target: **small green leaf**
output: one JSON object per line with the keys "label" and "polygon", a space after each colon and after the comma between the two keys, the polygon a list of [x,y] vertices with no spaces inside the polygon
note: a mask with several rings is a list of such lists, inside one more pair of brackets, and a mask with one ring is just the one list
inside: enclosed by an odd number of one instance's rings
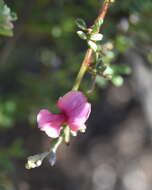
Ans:
{"label": "small green leaf", "polygon": [[108,81],[102,77],[98,76],[97,76],[95,81],[98,86],[102,87],[106,87],[108,83]]}
{"label": "small green leaf", "polygon": [[17,19],[17,14],[13,12],[11,14],[11,21],[16,21]]}
{"label": "small green leaf", "polygon": [[104,70],[103,75],[112,75],[113,73],[113,69],[109,66]]}
{"label": "small green leaf", "polygon": [[98,47],[97,47],[96,43],[90,40],[88,42],[89,47],[95,51],[96,52]]}
{"label": "small green leaf", "polygon": [[86,34],[82,31],[77,31],[78,36],[82,39],[84,40],[88,39],[87,38]]}
{"label": "small green leaf", "polygon": [[95,34],[99,32],[100,28],[103,23],[103,19],[99,19],[93,26],[93,27],[90,33],[93,34]]}
{"label": "small green leaf", "polygon": [[11,9],[5,4],[3,0],[0,0],[0,34],[5,36],[9,36],[9,37],[13,36],[13,26],[14,28],[12,21],[18,20],[17,19],[17,17],[15,13],[11,12]]}
{"label": "small green leaf", "polygon": [[90,36],[90,40],[95,41],[101,41],[103,37],[103,35],[101,34],[93,34]]}
{"label": "small green leaf", "polygon": [[79,18],[77,19],[76,20],[76,24],[80,29],[85,30],[87,29],[87,26],[84,20]]}
{"label": "small green leaf", "polygon": [[112,79],[112,83],[116,86],[118,86],[116,87],[122,86],[124,81],[122,77],[118,75],[119,76],[114,76]]}

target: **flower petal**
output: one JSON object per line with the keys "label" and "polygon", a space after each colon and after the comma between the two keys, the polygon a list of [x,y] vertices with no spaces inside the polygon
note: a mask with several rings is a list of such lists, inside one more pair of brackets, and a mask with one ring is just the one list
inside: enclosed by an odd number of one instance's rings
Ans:
{"label": "flower petal", "polygon": [[54,138],[58,137],[60,133],[60,127],[65,121],[65,116],[62,114],[53,114],[47,110],[45,109],[42,110],[41,109],[37,116],[38,127],[43,131],[45,131],[48,136]]}
{"label": "flower petal", "polygon": [[71,123],[70,125],[70,129],[75,132],[79,130],[82,131],[86,132],[84,131],[86,131],[86,126],[87,125],[83,124],[78,125],[78,123]]}
{"label": "flower petal", "polygon": [[59,126],[57,127],[58,126],[54,127],[53,125],[53,128],[50,124],[46,124],[43,128],[40,129],[45,132],[48,136],[52,138],[56,138],[59,137],[60,133],[60,127]]}
{"label": "flower petal", "polygon": [[68,117],[69,117],[68,121],[69,127],[70,125],[71,130],[76,131],[83,127],[90,114],[91,110],[91,104],[87,102],[87,103],[82,104],[71,112],[72,113],[69,113]]}
{"label": "flower petal", "polygon": [[63,96],[64,97],[59,98],[57,106],[61,109],[61,111],[65,112],[66,113],[70,113],[70,112],[78,107],[80,106],[78,105],[80,105],[87,102],[87,100],[85,96],[84,96],[82,92],[78,91],[71,91],[69,92]]}

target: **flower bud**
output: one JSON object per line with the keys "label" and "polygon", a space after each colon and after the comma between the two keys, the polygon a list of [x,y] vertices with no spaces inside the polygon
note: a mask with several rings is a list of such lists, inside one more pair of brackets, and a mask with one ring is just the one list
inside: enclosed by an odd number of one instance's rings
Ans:
{"label": "flower bud", "polygon": [[41,154],[35,154],[37,155],[30,156],[27,158],[28,160],[25,166],[26,169],[30,169],[33,168],[38,167],[42,164],[43,160],[48,154],[48,152],[45,152]]}
{"label": "flower bud", "polygon": [[51,151],[49,159],[49,162],[51,166],[54,166],[56,162],[56,152],[52,151]]}

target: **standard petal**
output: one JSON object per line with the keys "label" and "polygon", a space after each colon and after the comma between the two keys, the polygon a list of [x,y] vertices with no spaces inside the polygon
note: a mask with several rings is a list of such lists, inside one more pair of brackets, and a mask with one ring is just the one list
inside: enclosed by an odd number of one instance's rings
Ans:
{"label": "standard petal", "polygon": [[83,127],[90,114],[91,110],[91,104],[89,103],[84,103],[86,104],[82,104],[71,112],[70,114],[69,112],[68,119],[68,123],[71,129],[71,130],[76,131]]}
{"label": "standard petal", "polygon": [[65,116],[62,114],[53,114],[47,110],[44,109],[40,111],[37,116],[38,127],[43,131],[45,131],[48,136],[54,138],[58,137],[60,133],[60,127],[65,121]]}
{"label": "standard petal", "polygon": [[78,91],[71,91],[69,92],[63,96],[64,97],[59,98],[57,106],[65,113],[69,113],[73,110],[78,107],[82,104],[86,103],[87,101],[86,97],[84,96],[82,92]]}

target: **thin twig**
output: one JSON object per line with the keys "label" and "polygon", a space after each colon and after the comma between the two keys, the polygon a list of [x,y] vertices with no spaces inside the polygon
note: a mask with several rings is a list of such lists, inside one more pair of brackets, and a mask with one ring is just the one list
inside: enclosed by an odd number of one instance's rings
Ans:
{"label": "thin twig", "polygon": [[[78,90],[84,75],[87,70],[88,66],[92,63],[93,51],[91,48],[89,48],[86,53],[80,69],[76,78],[76,80],[72,89],[74,90]],[[108,10],[110,4],[110,0],[105,0],[100,11],[98,16],[94,23],[94,26],[99,20],[100,19],[104,19]]]}
{"label": "thin twig", "polygon": [[104,4],[103,2],[100,12],[99,10],[99,15],[97,19],[104,19],[108,10],[110,3],[110,1],[106,0],[105,2],[104,0]]}

